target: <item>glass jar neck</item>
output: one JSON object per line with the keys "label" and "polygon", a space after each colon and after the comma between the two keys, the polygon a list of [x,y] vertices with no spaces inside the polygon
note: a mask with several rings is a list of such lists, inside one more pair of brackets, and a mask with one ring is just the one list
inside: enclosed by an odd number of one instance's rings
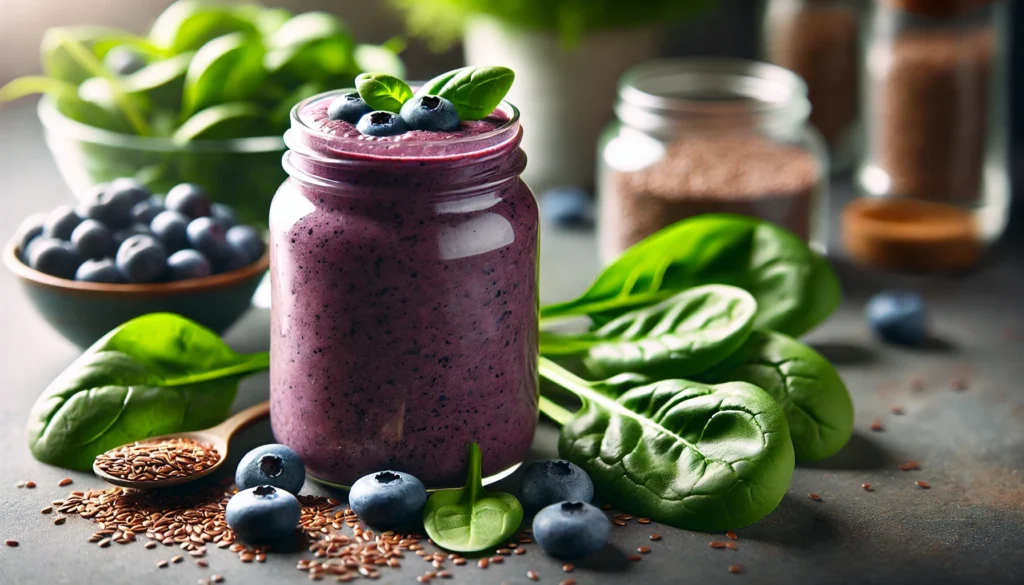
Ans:
{"label": "glass jar neck", "polygon": [[624,77],[620,86],[616,114],[623,124],[648,134],[664,137],[690,132],[738,132],[753,131],[776,135],[794,134],[802,131],[808,120],[810,109],[806,85],[796,74],[777,66],[758,62],[732,59],[702,58],[653,61],[631,69]]}
{"label": "glass jar neck", "polygon": [[297,105],[292,112],[292,126],[285,134],[285,143],[289,150],[284,154],[283,165],[292,180],[326,194],[380,199],[401,198],[412,200],[469,197],[498,188],[504,183],[518,179],[526,164],[526,156],[519,147],[522,137],[517,110],[507,102],[499,106],[499,113],[507,119],[491,131],[463,136],[448,136],[440,140],[376,141],[333,135],[307,123],[299,113],[311,103],[319,99],[330,100],[344,90],[313,97]]}

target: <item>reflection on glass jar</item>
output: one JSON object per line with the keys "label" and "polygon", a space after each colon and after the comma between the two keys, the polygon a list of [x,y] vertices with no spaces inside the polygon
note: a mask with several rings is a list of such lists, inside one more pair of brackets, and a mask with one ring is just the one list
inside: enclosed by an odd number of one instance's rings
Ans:
{"label": "reflection on glass jar", "polygon": [[454,487],[464,480],[469,442],[481,444],[485,475],[499,475],[516,467],[529,451],[537,421],[537,290],[538,212],[532,192],[518,177],[526,164],[517,112],[505,103],[491,119],[463,124],[458,135],[405,134],[398,140],[374,140],[326,126],[326,106],[337,93],[325,93],[295,108],[284,163],[290,177],[275,195],[270,215],[272,302],[271,315],[271,422],[276,439],[298,451],[315,480],[349,486],[363,475],[388,468],[414,474],[430,487]]}
{"label": "reflection on glass jar", "polygon": [[600,242],[602,258],[607,261],[645,237],[686,217],[708,213],[734,213],[764,218],[785,227],[819,247],[824,247],[823,219],[828,163],[821,136],[807,124],[809,109],[805,85],[794,73],[773,65],[730,59],[686,59],[657,61],[638,66],[623,76],[616,108],[617,120],[606,131],[599,149]]}
{"label": "reflection on glass jar", "polygon": [[[984,245],[997,239],[1005,227],[1010,190],[1006,166],[1005,65],[1005,3],[982,0],[945,0],[934,2],[915,0],[881,0],[875,3],[864,38],[866,150],[858,175],[859,185],[866,194],[884,199],[904,197],[893,216],[906,220],[908,208],[916,209],[912,220],[940,247],[947,245],[927,229],[932,217],[935,223],[944,225],[955,215],[960,218],[957,232],[962,244],[976,249],[973,254],[960,254],[961,261],[946,268],[964,268],[976,262]],[[894,266],[890,260],[863,254],[868,248],[881,250],[901,242],[854,242],[844,233],[847,247],[856,258],[869,263]],[[903,267],[911,269],[933,263],[923,257]],[[881,207],[875,202],[871,215],[878,220]],[[964,239],[965,229],[974,235]]]}
{"label": "reflection on glass jar", "polygon": [[808,95],[812,105],[810,121],[822,134],[832,151],[833,168],[842,160],[852,165],[853,152],[854,126],[858,111],[859,42],[860,18],[859,0],[769,0],[765,14],[763,33],[763,50],[766,60],[791,70],[803,78],[808,86]]}

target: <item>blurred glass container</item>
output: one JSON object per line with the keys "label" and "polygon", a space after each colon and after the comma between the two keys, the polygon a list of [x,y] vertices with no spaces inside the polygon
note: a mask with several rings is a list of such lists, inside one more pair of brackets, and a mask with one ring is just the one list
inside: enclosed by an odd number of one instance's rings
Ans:
{"label": "blurred glass container", "polygon": [[617,118],[605,131],[599,146],[599,239],[602,259],[606,262],[645,237],[686,217],[709,213],[732,213],[760,217],[785,227],[823,250],[827,193],[828,155],[821,135],[808,124],[809,104],[805,82],[792,72],[771,64],[731,59],[682,59],[653,61],[633,68],[621,80],[616,110]]}
{"label": "blurred glass container", "polygon": [[[877,0],[873,5],[864,32],[864,118],[866,129],[866,149],[857,177],[860,190],[877,201],[859,202],[844,213],[843,246],[858,261],[888,268],[912,270],[954,270],[968,268],[979,260],[985,247],[999,238],[1007,223],[1010,192],[1007,164],[1008,135],[1007,98],[1008,15],[1006,2],[989,0]],[[956,248],[957,254],[944,253]]]}
{"label": "blurred glass container", "polygon": [[170,187],[183,182],[192,182],[204,186],[213,200],[234,206],[241,222],[263,226],[267,226],[270,203],[278,187],[287,176],[280,162],[286,148],[282,136],[255,137],[224,140],[197,140],[181,144],[169,138],[147,137],[113,132],[84,124],[66,117],[57,110],[52,99],[44,96],[39,102],[38,114],[44,128],[45,141],[65,181],[78,198],[88,192],[90,186],[120,177],[134,177],[146,184],[156,193],[165,193]]}
{"label": "blurred glass container", "polygon": [[812,107],[810,122],[820,131],[831,151],[832,170],[849,170],[856,162],[856,123],[859,106],[859,45],[861,0],[768,0],[763,23],[763,53],[765,60],[791,70],[803,78],[808,86],[808,94]]}

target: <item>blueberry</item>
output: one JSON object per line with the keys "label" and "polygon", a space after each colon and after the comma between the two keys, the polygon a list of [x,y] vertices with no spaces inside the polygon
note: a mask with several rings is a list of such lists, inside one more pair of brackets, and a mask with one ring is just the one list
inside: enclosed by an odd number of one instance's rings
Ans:
{"label": "blueberry", "polygon": [[78,267],[75,276],[75,280],[79,281],[101,283],[121,283],[123,280],[112,259],[108,258],[97,260],[87,260]]}
{"label": "blueberry", "polygon": [[391,529],[401,527],[420,518],[427,499],[427,494],[424,486],[420,480],[406,473],[395,471],[382,471],[359,478],[349,492],[349,505],[364,522],[371,526],[381,529]]}
{"label": "blueberry", "polygon": [[211,203],[208,195],[202,187],[189,183],[183,183],[173,187],[166,195],[164,204],[166,209],[176,211],[191,219],[211,216]]}
{"label": "blueberry", "polygon": [[329,119],[337,121],[345,121],[353,124],[357,124],[363,116],[374,110],[361,98],[357,92],[352,92],[341,96],[333,100],[328,106],[327,113]]}
{"label": "blueberry", "polygon": [[238,537],[249,543],[268,543],[285,539],[294,534],[300,520],[301,508],[295,496],[284,490],[268,485],[263,485],[241,491],[230,498],[225,511],[226,522]]}
{"label": "blueberry", "polygon": [[220,261],[216,267],[218,273],[226,273],[246,267],[251,263],[243,251],[229,245],[226,250],[225,256]]}
{"label": "blueberry", "polygon": [[413,98],[405,102],[401,108],[401,118],[412,128],[418,130],[451,132],[457,129],[460,121],[455,106],[447,99],[437,96],[426,95]]}
{"label": "blueberry", "polygon": [[23,260],[26,256],[26,252],[30,243],[36,238],[42,235],[44,223],[47,217],[45,213],[37,213],[29,216],[21,223],[15,235],[14,241]]}
{"label": "blueberry", "polygon": [[593,222],[594,214],[592,200],[585,190],[578,187],[565,186],[553,188],[545,192],[540,199],[540,209],[543,219],[558,227],[568,228],[590,226]]}
{"label": "blueberry", "polygon": [[113,256],[117,252],[118,245],[115,241],[113,232],[101,223],[93,219],[87,219],[77,226],[71,236],[71,242],[81,257],[85,259],[96,259]]}
{"label": "blueberry", "polygon": [[239,462],[235,475],[235,481],[240,490],[246,489],[260,485],[269,485],[297,494],[301,489],[305,481],[305,469],[303,461],[293,450],[283,444],[268,444],[249,451]]}
{"label": "blueberry", "polygon": [[146,66],[146,62],[142,55],[132,48],[124,45],[120,45],[112,48],[108,51],[103,60],[103,64],[108,70],[116,75],[129,75],[141,69]]}
{"label": "blueberry", "polygon": [[545,507],[533,518],[533,537],[547,554],[562,559],[572,559],[588,556],[603,548],[609,536],[611,523],[602,511],[589,503],[579,502],[560,502]]}
{"label": "blueberry", "polygon": [[187,232],[189,219],[182,214],[176,211],[167,210],[159,213],[150,224],[150,229],[155,237],[161,242],[167,252],[172,253],[187,247],[189,243]]}
{"label": "blueberry", "polygon": [[234,227],[238,222],[237,216],[234,210],[227,205],[220,203],[213,203],[211,206],[211,216],[218,221],[227,229]]}
{"label": "blueberry", "polygon": [[240,251],[246,259],[246,265],[254,262],[262,256],[265,250],[265,244],[260,234],[255,228],[245,225],[239,225],[229,229],[226,234],[226,238],[229,245],[233,248]]}
{"label": "blueberry", "polygon": [[928,338],[925,301],[916,293],[897,291],[886,291],[876,295],[869,300],[866,309],[866,315],[872,329],[882,339],[895,344],[915,346],[923,344]]}
{"label": "blueberry", "polygon": [[63,205],[58,207],[48,214],[44,222],[43,227],[42,235],[46,237],[67,241],[69,240],[73,231],[84,220],[71,206]]}
{"label": "blueberry", "polygon": [[163,201],[154,196],[146,200],[138,203],[133,206],[130,215],[132,223],[137,223],[149,225],[152,221],[160,212],[164,211]]}
{"label": "blueberry", "polygon": [[117,245],[119,247],[130,237],[137,235],[154,236],[148,224],[133,224],[128,227],[117,231],[114,234],[114,238]]}
{"label": "blueberry", "polygon": [[357,124],[357,128],[363,135],[383,137],[403,134],[409,130],[407,123],[398,115],[390,112],[382,111],[375,111],[363,116]]}
{"label": "blueberry", "polygon": [[85,199],[81,206],[81,212],[84,217],[96,220],[113,230],[118,230],[131,224],[131,211],[136,204],[145,200],[149,197],[149,190],[133,179],[118,179],[107,185],[97,185]]}
{"label": "blueberry", "polygon": [[65,279],[73,279],[76,271],[81,261],[79,256],[71,244],[65,241],[44,236],[35,239],[30,245],[26,252],[27,263],[31,268],[49,275]]}
{"label": "blueberry", "polygon": [[124,280],[130,283],[144,283],[155,282],[161,279],[164,274],[166,266],[166,253],[156,239],[151,236],[143,235],[135,235],[128,238],[119,248],[116,255],[116,265]]}
{"label": "blueberry", "polygon": [[213,274],[213,269],[210,263],[202,254],[195,250],[191,249],[184,249],[173,253],[167,258],[167,276],[169,281],[176,281],[200,278]]}
{"label": "blueberry", "polygon": [[534,512],[555,503],[565,501],[575,501],[590,502],[594,495],[594,487],[590,478],[583,469],[572,463],[564,460],[550,459],[535,462],[526,467],[521,477],[520,501],[525,509]]}
{"label": "blueberry", "polygon": [[191,221],[187,227],[187,236],[190,246],[200,252],[218,267],[229,257],[230,250],[226,238],[226,230],[219,222],[209,217],[201,217]]}

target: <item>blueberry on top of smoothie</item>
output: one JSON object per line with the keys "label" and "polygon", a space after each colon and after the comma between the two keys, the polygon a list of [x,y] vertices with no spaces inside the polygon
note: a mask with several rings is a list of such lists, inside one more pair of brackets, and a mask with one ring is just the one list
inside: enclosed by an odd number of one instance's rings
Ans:
{"label": "blueberry on top of smoothie", "polygon": [[402,106],[401,113],[402,118],[414,129],[419,130],[448,132],[457,129],[460,122],[458,114],[454,105],[451,101],[439,96],[426,95],[414,98],[408,101]]}
{"label": "blueberry on top of smoothie", "polygon": [[393,113],[384,111],[375,111],[363,116],[357,124],[357,129],[363,134],[369,136],[393,136],[405,133],[409,130],[408,124],[399,116]]}
{"label": "blueberry on top of smoothie", "polygon": [[360,96],[357,92],[349,92],[333,100],[328,107],[327,111],[328,119],[337,121],[340,120],[355,124],[365,115],[374,111]]}

